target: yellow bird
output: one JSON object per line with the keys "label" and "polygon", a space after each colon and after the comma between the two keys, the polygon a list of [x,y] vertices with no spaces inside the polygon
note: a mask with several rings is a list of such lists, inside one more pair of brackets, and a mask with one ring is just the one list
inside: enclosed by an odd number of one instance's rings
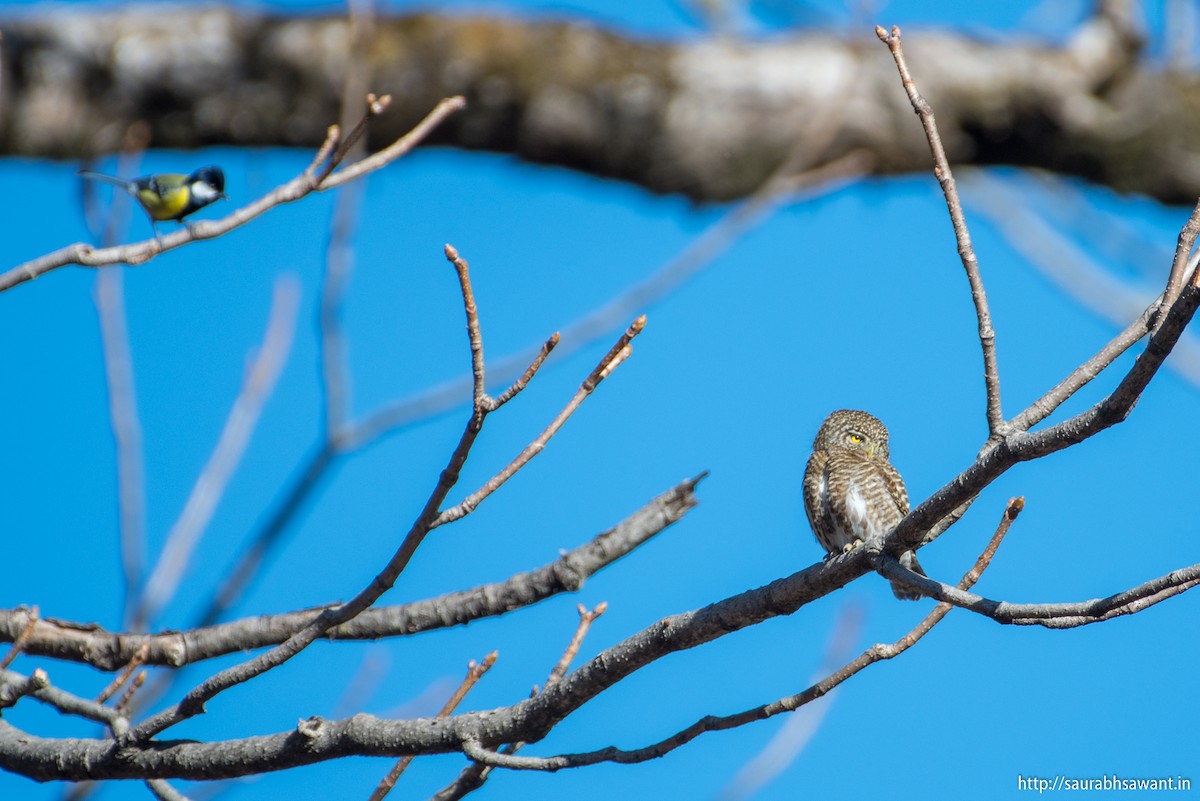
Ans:
{"label": "yellow bird", "polygon": [[155,174],[127,180],[88,170],[80,170],[78,174],[90,180],[98,180],[124,189],[136,199],[148,215],[157,238],[156,222],[171,220],[180,221],[187,216],[219,199],[225,198],[224,189],[225,179],[221,167],[207,166],[198,169],[189,175],[170,173]]}

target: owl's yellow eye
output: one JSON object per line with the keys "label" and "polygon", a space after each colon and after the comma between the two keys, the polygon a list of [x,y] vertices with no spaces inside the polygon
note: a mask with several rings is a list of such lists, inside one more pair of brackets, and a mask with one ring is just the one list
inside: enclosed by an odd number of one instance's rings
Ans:
{"label": "owl's yellow eye", "polygon": [[861,444],[864,440],[863,436],[857,433],[850,433],[848,439],[853,444]]}

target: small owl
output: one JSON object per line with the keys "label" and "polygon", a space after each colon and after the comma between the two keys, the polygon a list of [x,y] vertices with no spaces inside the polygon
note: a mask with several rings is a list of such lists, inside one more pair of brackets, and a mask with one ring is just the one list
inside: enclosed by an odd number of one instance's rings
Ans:
{"label": "small owl", "polygon": [[[882,536],[896,526],[909,511],[909,501],[902,478],[889,461],[888,431],[881,421],[866,412],[851,410],[837,410],[828,416],[818,431],[806,469],[803,484],[804,502],[809,522],[819,543],[830,555],[848,551],[870,538]],[[894,582],[891,588],[898,599],[915,600],[922,596]],[[903,553],[900,561],[911,570],[925,576],[913,552]]]}

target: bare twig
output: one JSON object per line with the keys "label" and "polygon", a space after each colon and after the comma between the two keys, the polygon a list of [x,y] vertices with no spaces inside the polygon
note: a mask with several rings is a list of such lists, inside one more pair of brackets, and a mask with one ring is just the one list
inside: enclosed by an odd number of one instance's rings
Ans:
{"label": "bare twig", "polygon": [[1180,232],[1172,266],[1164,293],[1164,309],[1169,308],[1178,298],[1184,282],[1189,260],[1198,235],[1200,235],[1200,204],[1199,202]]}
{"label": "bare twig", "polygon": [[125,667],[95,699],[96,704],[102,704],[106,702],[128,681],[135,671],[146,662],[149,652],[149,643],[143,643]]}
{"label": "bare twig", "polygon": [[502,406],[525,389],[529,382],[537,372],[551,352],[556,348],[560,340],[560,334],[557,332],[544,342],[540,350],[521,376],[516,379],[507,389],[493,399],[493,408],[497,409]]}
{"label": "bare twig", "polygon": [[543,432],[504,468],[481,487],[457,505],[442,511],[432,523],[431,529],[459,519],[469,514],[485,499],[500,487],[535,456],[543,450],[546,444],[602,381],[616,369],[632,352],[630,341],[643,330],[646,319],[644,315],[633,322],[609,352],[597,365],[581,385],[571,400]]}
{"label": "bare twig", "polygon": [[[347,191],[337,194],[327,246],[319,310],[319,358],[322,370],[322,398],[325,408],[323,437],[328,441],[348,417],[350,403],[348,390],[349,378],[341,320],[342,305],[354,258],[351,242],[364,188],[362,182],[356,182]],[[368,92],[370,71],[366,57],[374,21],[373,0],[352,0],[348,4],[349,37],[348,60],[342,90],[342,107],[340,131],[350,129],[350,135],[339,141],[331,156],[314,175],[317,182],[323,181],[339,162],[360,157],[363,150],[361,138],[371,120],[383,112],[390,103],[391,97],[380,99]],[[366,113],[361,113],[362,97],[366,97]],[[353,115],[361,115],[356,125],[352,121]]]}
{"label": "bare twig", "polygon": [[[370,608],[349,623],[329,629],[328,638],[359,640],[403,636],[467,623],[531,605],[560,593],[578,591],[593,574],[624,556],[677,521],[698,504],[694,489],[705,473],[677,485],[651,501],[612,528],[545,565],[502,581],[397,606]],[[116,633],[98,627],[44,618],[32,632],[25,649],[28,653],[84,663],[103,670],[119,670],[144,646],[149,650],[144,664],[179,667],[230,653],[277,645],[309,623],[320,610],[310,609],[274,615],[255,616],[206,628],[158,634]],[[26,609],[0,610],[0,637],[16,638],[26,623]]]}
{"label": "bare twig", "polygon": [[552,670],[546,682],[547,686],[560,681],[565,674],[577,654],[582,642],[593,622],[607,610],[608,602],[602,602],[590,611],[581,603],[577,607],[580,619],[577,629],[559,661]]}
{"label": "bare twig", "polygon": [[[121,720],[121,715],[111,708],[80,697],[48,684],[32,693],[34,699],[55,709],[60,713],[101,723],[111,728]],[[12,671],[0,670],[0,687],[12,684],[23,684],[30,678]]]}
{"label": "bare twig", "polygon": [[147,582],[135,619],[140,622],[153,621],[173,595],[194,549],[247,445],[263,406],[281,372],[291,345],[299,299],[299,286],[295,278],[287,277],[278,280],[275,287],[271,313],[262,345],[252,366],[248,371],[213,453],[198,479],[179,518],[168,535],[159,559]]}
{"label": "bare twig", "polygon": [[35,605],[25,612],[26,620],[20,632],[14,640],[12,645],[0,662],[0,671],[6,670],[23,650],[33,634],[40,617],[39,607]]}
{"label": "bare twig", "polygon": [[[122,616],[127,626],[131,621],[143,578],[145,554],[145,491],[142,434],[137,408],[133,366],[123,291],[123,274],[119,269],[98,272],[93,294],[99,320],[109,402],[109,414],[116,452],[118,496],[120,556],[123,584]],[[106,247],[114,244],[127,221],[131,198],[127,193],[116,193],[107,215],[102,216],[92,181],[83,181],[85,214],[94,233],[102,227],[101,240]],[[147,123],[139,121],[126,130],[117,175],[136,174],[137,163],[149,142],[150,132]]]}
{"label": "bare twig", "polygon": [[467,327],[472,363],[473,389],[473,401],[475,408],[489,412],[495,408],[495,403],[487,394],[485,388],[485,369],[481,330],[467,263],[452,245],[446,243],[444,250],[446,258],[453,264],[459,281],[467,323]]}
{"label": "bare twig", "polygon": [[[495,663],[498,652],[492,651],[478,664],[472,660],[469,664],[467,674],[454,693],[438,713],[437,717],[444,718],[451,715],[469,691]],[[394,787],[397,781],[414,758],[407,756],[399,759],[369,797],[369,801],[381,801]]]}
{"label": "bare twig", "polygon": [[109,400],[109,414],[116,450],[118,494],[120,551],[123,582],[123,619],[130,625],[141,586],[145,556],[145,522],[144,467],[142,448],[142,433],[137,411],[135,386],[125,310],[122,273],[117,270],[104,270],[97,275],[94,296],[99,316]]}
{"label": "bare twig", "polygon": [[353,265],[354,258],[351,243],[362,191],[362,184],[355,184],[337,196],[326,253],[319,308],[319,356],[322,379],[322,398],[324,405],[324,436],[327,443],[348,417],[349,399],[349,377],[346,361],[346,349],[341,323],[342,303]]}
{"label": "bare twig", "polygon": [[[715,797],[715,801],[741,801],[755,797],[763,788],[773,781],[797,759],[818,732],[839,691],[836,687],[825,695],[823,700],[808,704],[789,715],[768,742],[740,768]],[[811,677],[811,683],[816,683],[849,659],[859,636],[864,615],[861,607],[852,601],[840,608],[831,631],[823,658]]]}
{"label": "bare twig", "polygon": [[[607,610],[607,602],[602,602],[589,612],[581,603],[577,608],[581,618],[575,632],[559,660],[551,671],[544,686],[540,689],[535,685],[531,697],[536,696],[561,680],[568,670],[593,622]],[[433,801],[450,801],[461,798],[479,788],[488,780],[492,766],[477,761],[463,769],[453,782],[434,795]],[[514,754],[525,746],[524,742],[519,741],[507,744],[500,749],[499,753],[507,756]]]}
{"label": "bare twig", "polygon": [[136,676],[126,689],[116,706],[118,712],[125,713],[135,693],[142,687],[145,682],[147,674],[145,670],[141,670]]}
{"label": "bare twig", "polygon": [[995,334],[990,315],[986,293],[952,173],[937,127],[932,107],[920,94],[909,71],[903,52],[899,26],[893,26],[889,35],[881,26],[876,26],[876,33],[879,39],[889,47],[912,106],[920,118],[934,159],[934,172],[944,194],[958,245],[958,252],[969,282],[978,322],[978,333],[983,355],[986,392],[986,414],[991,438],[996,439],[1007,433],[1002,411],[999,374],[995,348]]}
{"label": "bare twig", "polygon": [[37,668],[30,677],[14,680],[7,680],[0,685],[0,710],[14,705],[23,697],[34,694],[48,687],[50,683],[48,675],[43,669]]}
{"label": "bare twig", "polygon": [[148,780],[145,785],[159,801],[190,801],[189,797],[181,793],[164,780]]}
{"label": "bare twig", "polygon": [[[274,207],[301,199],[311,193],[335,187],[382,167],[406,154],[449,115],[465,107],[464,98],[454,97],[443,100],[411,131],[384,150],[329,175],[322,181],[312,165],[297,177],[250,204],[219,220],[195,222],[163,237],[116,247],[97,248],[85,243],[77,243],[17,266],[0,275],[0,293],[62,267],[71,264],[87,267],[99,267],[122,263],[133,265],[145,263],[160,253],[194,241],[214,238],[243,225]],[[328,140],[321,146],[313,163],[329,155],[339,134],[338,126],[330,126]]]}
{"label": "bare twig", "polygon": [[1142,314],[1097,353],[1076,368],[1064,379],[1014,418],[1011,424],[1014,430],[1025,431],[1043,420],[1080,389],[1086,385],[1149,332],[1152,319],[1160,306],[1160,300],[1156,299]]}
{"label": "bare twig", "polygon": [[[143,743],[166,729],[203,712],[205,703],[227,689],[250,680],[290,660],[333,627],[349,622],[377,601],[397,580],[428,533],[437,526],[466,515],[536,454],[582,401],[630,352],[628,341],[642,328],[643,318],[618,341],[619,353],[606,358],[583,383],[581,389],[555,420],[518,458],[467,500],[450,510],[438,512],[448,494],[458,482],[461,470],[481,430],[489,409],[475,405],[457,445],[428,499],[393,556],[370,583],[345,604],[324,609],[302,629],[274,648],[256,657],[221,671],[188,692],[179,703],[149,718],[119,738],[123,744]],[[470,297],[464,288],[464,306]]]}
{"label": "bare twig", "polygon": [[407,154],[449,116],[465,107],[467,101],[459,95],[441,100],[432,111],[408,133],[386,148],[332,174],[321,183],[322,190],[332,188],[378,169]]}

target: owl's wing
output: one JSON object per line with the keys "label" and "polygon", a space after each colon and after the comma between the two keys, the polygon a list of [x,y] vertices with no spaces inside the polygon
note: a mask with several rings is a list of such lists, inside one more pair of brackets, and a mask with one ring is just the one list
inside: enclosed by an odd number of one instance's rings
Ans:
{"label": "owl's wing", "polygon": [[888,462],[883,462],[878,465],[881,477],[889,495],[899,509],[901,517],[906,516],[910,510],[908,495],[903,480],[895,467]]}
{"label": "owl's wing", "polygon": [[823,505],[820,497],[821,491],[821,483],[824,476],[825,466],[828,460],[828,453],[824,451],[814,451],[807,462],[803,480],[803,499],[806,512],[809,522],[815,533],[818,527]]}

